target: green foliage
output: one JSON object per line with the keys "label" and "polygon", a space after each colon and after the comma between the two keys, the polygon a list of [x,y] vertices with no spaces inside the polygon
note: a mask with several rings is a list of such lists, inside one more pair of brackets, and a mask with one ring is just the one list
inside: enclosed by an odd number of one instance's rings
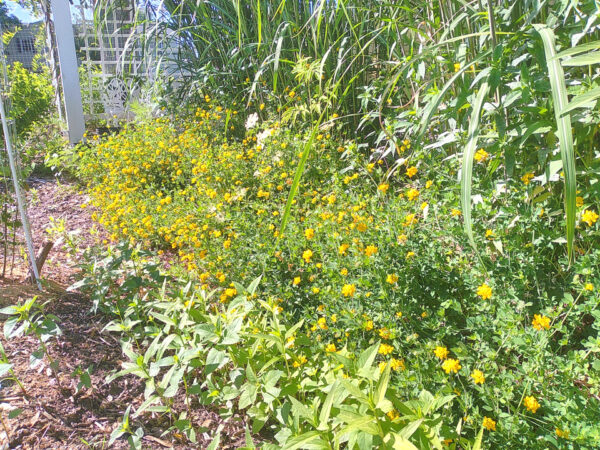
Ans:
{"label": "green foliage", "polygon": [[[93,296],[102,295],[97,307],[117,318],[105,330],[120,334],[123,352],[129,360],[107,382],[126,375],[134,375],[145,380],[144,403],[130,416],[134,418],[149,412],[170,415],[174,424],[168,431],[183,432],[193,444],[198,433],[209,431],[191,422],[191,408],[194,403],[219,406],[222,417],[230,417],[237,411],[244,411],[251,420],[254,434],[266,428],[278,444],[266,444],[261,448],[337,448],[343,444],[350,448],[392,448],[414,442],[421,448],[441,448],[440,434],[455,436],[440,420],[454,396],[434,396],[424,390],[414,401],[390,384],[391,364],[376,365],[379,342],[357,353],[345,348],[335,351],[325,351],[310,335],[303,322],[289,323],[282,315],[277,302],[262,300],[258,288],[261,279],[256,279],[247,287],[235,283],[237,294],[228,304],[222,304],[214,295],[192,284],[164,278],[147,253],[133,250],[121,244],[102,258],[102,264],[90,263],[86,277],[77,286]],[[142,433],[129,430],[129,409],[121,426],[112,434],[111,443],[126,432],[133,439]],[[176,406],[175,398],[184,398],[184,410]]]}
{"label": "green foliage", "polygon": [[0,314],[4,314],[10,317],[4,322],[3,331],[5,338],[9,339],[32,333],[37,339],[40,347],[30,355],[30,364],[33,369],[43,362],[44,357],[48,358],[49,365],[59,386],[60,386],[60,380],[57,373],[58,367],[58,362],[53,359],[48,351],[47,342],[52,338],[60,335],[61,331],[57,324],[58,318],[51,314],[44,314],[44,304],[37,303],[37,297],[34,297],[21,305],[12,305],[1,309]]}
{"label": "green foliage", "polygon": [[44,120],[49,113],[52,106],[53,96],[53,90],[49,70],[46,66],[42,66],[42,70],[39,72],[30,71],[24,68],[20,63],[16,62],[8,69],[8,78],[10,87],[8,92],[12,105],[10,112],[11,118],[15,120],[17,134],[21,135],[29,131],[34,122]]}
{"label": "green foliage", "polygon": [[[104,138],[78,154],[79,175],[90,184],[91,204],[97,208],[94,216],[117,241],[122,239],[180,260],[171,272],[192,281],[186,294],[161,289],[164,279],[156,269],[124,278],[117,263],[106,263],[108,278],[125,280],[118,287],[97,276],[90,291],[97,305],[110,304],[113,298],[125,299],[112,330],[125,334],[132,372],[146,378],[150,368],[137,363],[156,335],[143,340],[144,333],[185,333],[184,343],[205,342],[193,333],[201,329],[226,339],[225,329],[242,313],[259,331],[262,350],[288,354],[285,344],[277,340],[275,316],[262,315],[275,308],[284,328],[304,321],[296,333],[312,342],[303,352],[308,361],[333,358],[351,372],[348,354],[358,355],[380,342],[386,346],[376,360],[393,368],[389,384],[410,402],[426,390],[457,398],[445,409],[440,438],[475,440],[485,417],[497,424],[495,432],[485,432],[483,445],[531,446],[533,441],[567,443],[554,430],[570,431],[570,440],[592,449],[599,440],[594,424],[598,421],[595,394],[600,388],[600,367],[591,359],[597,349],[598,323],[593,317],[598,307],[598,224],[591,215],[599,198],[595,176],[581,177],[576,230],[578,257],[569,268],[561,235],[561,182],[558,176],[543,181],[527,178],[507,185],[489,146],[472,153],[474,198],[472,230],[486,273],[473,261],[460,210],[461,191],[455,180],[464,162],[454,156],[441,162],[432,155],[415,154],[412,166],[387,177],[395,159],[351,141],[339,143],[324,129],[313,137],[314,145],[283,237],[277,228],[313,127],[303,135],[291,133],[274,122],[259,123],[242,138],[225,137],[237,110],[215,106],[209,98],[205,109],[197,109],[194,120],[163,118],[125,128],[123,133]],[[211,381],[223,365],[233,361],[229,348],[215,337],[202,359],[215,369],[203,374]],[[237,392],[249,412],[273,417],[261,390]],[[226,415],[232,411],[221,382],[208,390]],[[261,303],[239,298],[256,277],[261,277]],[[155,391],[151,401],[169,410],[168,382]],[[242,369],[263,357],[255,354],[235,357]],[[241,353],[255,351],[253,342],[234,339]],[[192,297],[204,313],[196,317],[186,316]],[[530,396],[543,406],[533,414],[522,403]],[[130,341],[149,315],[156,325],[146,329]],[[451,353],[442,362],[433,352],[443,346]],[[348,373],[365,389],[368,382],[357,371]],[[485,383],[475,383],[474,370],[481,370]],[[267,362],[284,356],[269,352],[261,361]],[[411,151],[411,141],[402,141],[403,152]],[[258,410],[253,409],[256,400],[265,402]]]}

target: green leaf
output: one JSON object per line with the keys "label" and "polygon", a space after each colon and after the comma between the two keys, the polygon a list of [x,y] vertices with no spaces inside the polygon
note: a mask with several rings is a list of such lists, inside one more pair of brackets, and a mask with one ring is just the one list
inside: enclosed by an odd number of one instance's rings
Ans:
{"label": "green leaf", "polygon": [[474,443],[472,450],[481,450],[482,448],[482,441],[483,437],[484,429],[483,425],[482,425]]}
{"label": "green leaf", "polygon": [[23,411],[23,409],[21,408],[18,408],[11,410],[8,415],[8,417],[9,419],[13,419],[19,416]]}
{"label": "green leaf", "polygon": [[216,348],[212,348],[209,352],[206,359],[205,372],[207,375],[211,373],[219,368],[226,363],[228,359],[227,354],[223,351],[217,350]]}
{"label": "green leaf", "polygon": [[419,420],[412,421],[401,430],[400,433],[401,436],[408,440],[417,430],[421,425],[424,421],[426,419],[417,419]]}
{"label": "green leaf", "polygon": [[567,108],[568,100],[563,68],[556,56],[554,32],[545,26],[546,25],[533,25],[540,35],[543,41],[551,88],[557,125],[557,133],[559,140],[561,157],[563,164],[565,183],[566,236],[569,262],[573,260],[573,251],[576,215],[576,183],[575,156],[572,133],[571,120],[569,115],[561,116],[561,112]]}
{"label": "green leaf", "polygon": [[483,103],[489,91],[489,86],[485,81],[480,88],[474,103],[468,130],[468,140],[464,151],[463,158],[461,176],[461,201],[464,219],[464,229],[473,248],[477,251],[477,246],[473,237],[471,212],[472,206],[471,192],[472,182],[473,160],[477,145],[477,141],[479,133],[480,116]]}
{"label": "green leaf", "polygon": [[327,443],[320,439],[321,431],[311,431],[292,438],[287,441],[286,446],[286,450],[306,449],[304,448],[318,449],[322,448],[324,449],[328,449]]}
{"label": "green leaf", "polygon": [[579,66],[592,65],[600,63],[600,52],[592,52],[574,57],[562,61],[562,66],[569,66],[574,67]]}
{"label": "green leaf", "polygon": [[564,109],[562,109],[559,113],[561,117],[573,110],[577,108],[583,107],[587,107],[591,108],[596,104],[594,103],[596,99],[600,97],[600,87],[596,87],[582,94],[580,94],[573,98]]}
{"label": "green leaf", "polygon": [[363,372],[366,370],[371,368],[376,357],[379,347],[379,341],[373,345],[362,352],[359,357],[357,361],[357,372]]}
{"label": "green leaf", "polygon": [[325,110],[314,126],[309,137],[309,138],[303,147],[302,154],[300,161],[298,164],[290,190],[285,208],[280,227],[279,239],[283,235],[291,214],[291,209],[299,187],[300,181],[304,172],[305,167],[315,139],[322,121],[325,114]]}
{"label": "green leaf", "polygon": [[0,377],[4,376],[7,372],[9,372],[12,367],[12,364],[8,363],[0,363]]}
{"label": "green leaf", "polygon": [[379,431],[375,417],[367,414],[352,414],[346,411],[345,411],[339,415],[338,418],[343,420],[348,424],[340,430],[339,434],[343,435],[350,432],[358,430],[365,432],[371,435],[378,435]]}
{"label": "green leaf", "polygon": [[319,425],[318,429],[323,430],[328,430],[328,421],[331,413],[331,409],[333,405],[334,398],[336,394],[339,387],[339,382],[335,381],[331,387],[327,396],[322,406],[321,411],[319,417]]}
{"label": "green leaf", "polygon": [[216,435],[212,441],[206,448],[206,450],[215,450],[219,448],[220,441],[221,437],[220,430]]}
{"label": "green leaf", "polygon": [[375,391],[374,402],[376,408],[380,408],[385,398],[390,378],[391,364],[388,362],[386,365],[385,369],[381,375],[379,380]]}

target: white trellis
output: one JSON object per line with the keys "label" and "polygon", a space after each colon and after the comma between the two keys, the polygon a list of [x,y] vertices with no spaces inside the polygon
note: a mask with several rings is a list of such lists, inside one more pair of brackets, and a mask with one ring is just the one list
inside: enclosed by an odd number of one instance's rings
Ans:
{"label": "white trellis", "polygon": [[[134,0],[116,0],[106,3],[100,3],[95,0],[80,0],[73,3],[72,10],[76,20],[77,38],[80,44],[79,51],[82,67],[85,72],[82,88],[85,92],[84,105],[86,116],[91,119],[103,118],[109,120],[113,118],[129,118],[130,114],[128,103],[139,95],[140,82],[148,79],[152,74],[147,56],[142,49],[138,35],[141,31],[135,25],[137,16],[140,12]],[[101,17],[94,23],[93,17]]]}

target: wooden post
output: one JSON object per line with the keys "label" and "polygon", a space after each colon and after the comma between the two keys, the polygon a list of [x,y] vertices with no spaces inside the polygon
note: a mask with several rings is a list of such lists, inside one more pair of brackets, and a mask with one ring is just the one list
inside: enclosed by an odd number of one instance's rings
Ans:
{"label": "wooden post", "polygon": [[72,145],[82,140],[85,132],[85,125],[80,84],[73,32],[73,28],[71,20],[70,5],[68,0],[51,0],[51,7],[54,19],[54,28],[56,35],[56,43],[57,43],[65,106],[66,116],[69,132],[69,140]]}

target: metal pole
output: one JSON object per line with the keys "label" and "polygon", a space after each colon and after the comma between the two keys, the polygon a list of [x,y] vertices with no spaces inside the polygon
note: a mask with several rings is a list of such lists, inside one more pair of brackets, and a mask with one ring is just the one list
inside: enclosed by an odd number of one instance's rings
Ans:
{"label": "metal pole", "polygon": [[[2,40],[0,38],[0,57],[2,60],[3,79],[0,83],[0,113],[8,157],[12,180],[14,185],[15,194],[25,236],[32,272],[39,290],[42,290],[39,273],[35,259],[35,252],[24,199],[23,199],[18,177],[17,166],[14,155],[11,141],[11,137],[4,105],[4,87],[6,84],[6,63],[4,55],[4,48]],[[3,30],[0,25],[0,36]]]}

